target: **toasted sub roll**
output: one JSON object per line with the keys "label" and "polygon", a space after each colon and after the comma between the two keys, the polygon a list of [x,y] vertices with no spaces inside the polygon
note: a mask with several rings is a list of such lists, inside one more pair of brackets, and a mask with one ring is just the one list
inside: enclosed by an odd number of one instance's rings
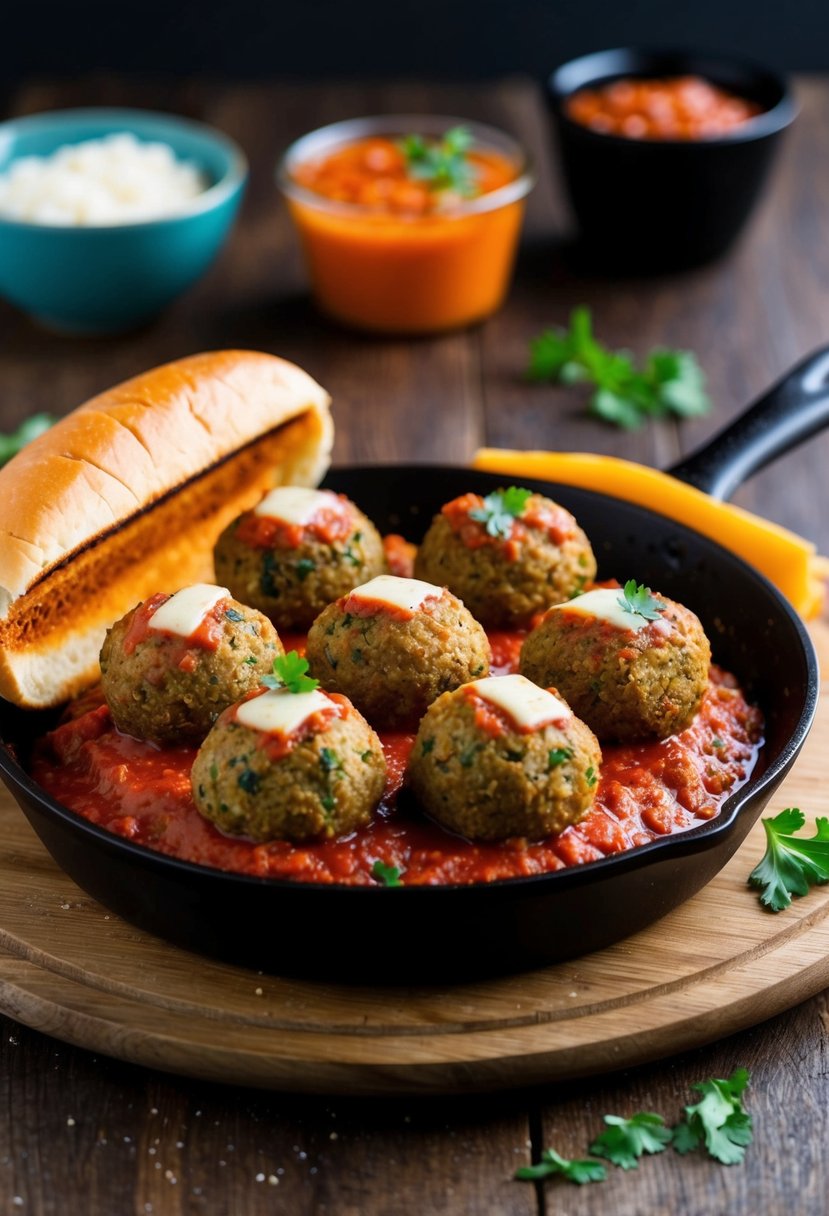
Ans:
{"label": "toasted sub roll", "polygon": [[151,370],[88,401],[27,446],[0,471],[0,695],[21,706],[38,708],[56,705],[99,678],[98,655],[107,627],[148,594],[160,590],[172,592],[191,582],[212,581],[212,549],[218,535],[234,517],[253,506],[268,489],[277,484],[316,485],[328,467],[333,436],[328,393],[298,367],[274,356],[244,350],[198,354]]}

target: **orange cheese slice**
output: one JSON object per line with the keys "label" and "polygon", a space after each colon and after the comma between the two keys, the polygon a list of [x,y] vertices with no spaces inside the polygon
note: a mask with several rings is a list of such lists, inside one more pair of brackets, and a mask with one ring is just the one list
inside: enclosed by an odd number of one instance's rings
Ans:
{"label": "orange cheese slice", "polygon": [[819,615],[824,601],[825,581],[829,576],[829,559],[817,555],[815,545],[787,529],[731,504],[723,503],[663,472],[622,459],[595,454],[505,450],[480,448],[473,460],[473,468],[512,476],[548,480],[601,492],[642,506],[682,523],[709,537],[750,563],[770,579],[806,619]]}

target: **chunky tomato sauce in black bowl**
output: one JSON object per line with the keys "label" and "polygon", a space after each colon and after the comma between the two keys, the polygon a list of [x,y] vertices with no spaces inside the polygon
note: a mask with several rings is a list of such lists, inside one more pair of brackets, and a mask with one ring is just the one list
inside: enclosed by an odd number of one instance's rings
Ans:
{"label": "chunky tomato sauce in black bowl", "polygon": [[[126,919],[181,946],[263,969],[377,982],[425,981],[524,969],[590,952],[637,931],[699,891],[734,853],[796,757],[814,716],[819,681],[812,643],[795,612],[771,584],[741,560],[688,528],[638,507],[596,493],[529,480],[527,487],[551,497],[573,512],[593,542],[601,578],[635,578],[690,606],[699,616],[712,642],[715,661],[733,674],[766,719],[763,762],[744,785],[724,801],[718,815],[698,827],[597,860],[546,873],[489,882],[392,887],[303,882],[228,872],[166,856],[95,825],[57,803],[25,772],[33,740],[54,725],[56,715],[35,715],[4,707],[0,727],[6,746],[0,753],[0,773],[53,857],[80,886]],[[442,503],[468,490],[486,494],[503,483],[501,478],[464,469],[396,467],[336,470],[325,484],[350,496],[382,528],[418,541]]]}

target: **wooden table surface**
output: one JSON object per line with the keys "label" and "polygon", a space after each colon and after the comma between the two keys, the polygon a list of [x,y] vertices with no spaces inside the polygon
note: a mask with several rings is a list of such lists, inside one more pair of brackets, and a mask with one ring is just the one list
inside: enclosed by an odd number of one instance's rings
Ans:
{"label": "wooden table surface", "polygon": [[[233,86],[96,79],[32,85],[4,99],[8,116],[76,104],[133,104],[188,113],[220,126],[244,144],[253,174],[240,222],[220,261],[200,284],[155,324],[134,335],[104,340],[79,340],[42,333],[9,307],[0,305],[0,428],[7,429],[35,410],[66,411],[103,388],[147,367],[197,350],[236,345],[262,348],[294,359],[325,385],[335,397],[337,462],[466,461],[479,443],[607,451],[664,467],[716,429],[800,357],[829,338],[829,81],[800,81],[803,112],[783,151],[771,187],[742,244],[722,263],[679,278],[613,282],[578,277],[566,257],[567,220],[540,93],[522,79],[486,86],[291,84]],[[439,1101],[327,1101],[198,1084],[90,1055],[0,1019],[0,1213],[185,1214],[337,1213],[341,1216],[617,1212],[826,1215],[829,1189],[828,993],[783,1016],[692,1054],[623,1073],[553,1088]],[[529,204],[524,245],[512,294],[500,315],[474,331],[416,342],[368,339],[338,330],[319,318],[308,301],[295,239],[271,181],[274,160],[290,139],[327,121],[363,113],[421,110],[489,120],[523,137],[538,162],[541,180]],[[593,308],[597,332],[607,342],[643,353],[656,343],[693,348],[703,360],[716,406],[711,417],[681,426],[663,423],[631,436],[587,420],[572,393],[526,384],[522,378],[528,338],[584,301]],[[541,1189],[511,1181],[513,1170],[550,1143],[566,1156],[583,1153],[605,1114],[654,1109],[674,1121],[697,1081],[741,1066],[751,1069],[755,1142],[739,1168],[667,1152],[628,1174],[612,1169],[605,1185],[580,1188],[556,1181]],[[815,539],[829,553],[826,477],[829,437],[825,435],[756,477],[737,500]]]}

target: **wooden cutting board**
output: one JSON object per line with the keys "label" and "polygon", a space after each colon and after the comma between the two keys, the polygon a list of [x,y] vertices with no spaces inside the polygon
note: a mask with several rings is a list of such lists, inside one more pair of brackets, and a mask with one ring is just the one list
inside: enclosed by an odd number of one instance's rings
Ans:
{"label": "wooden cutting board", "polygon": [[[567,1078],[637,1064],[715,1040],[776,1014],[829,986],[829,885],[814,889],[781,915],[765,913],[745,878],[763,853],[764,835],[759,822],[733,860],[698,896],[643,932],[615,946],[575,961],[512,977],[455,986],[396,988],[349,987],[268,976],[192,955],[138,931],[91,899],[57,868],[5,791],[0,807],[0,1009],[21,1022],[76,1045],[152,1067],[205,1079],[308,1092],[374,1094],[486,1090]],[[817,722],[797,765],[768,808],[771,813],[793,804],[809,817],[828,814],[829,684],[823,690]]]}

